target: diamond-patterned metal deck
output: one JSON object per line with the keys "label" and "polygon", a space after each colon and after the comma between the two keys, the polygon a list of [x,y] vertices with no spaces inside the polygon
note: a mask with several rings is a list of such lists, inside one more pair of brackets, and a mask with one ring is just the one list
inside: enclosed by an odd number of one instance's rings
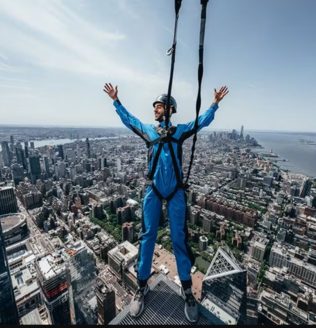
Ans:
{"label": "diamond-patterned metal deck", "polygon": [[[144,311],[139,318],[134,318],[129,315],[129,306],[124,309],[109,325],[188,325],[192,324],[186,319],[184,312],[184,300],[179,295],[179,287],[165,276],[161,274],[150,286],[151,291],[146,295],[145,302],[146,306]],[[200,310],[200,317],[198,325],[224,325],[223,322],[199,304]]]}

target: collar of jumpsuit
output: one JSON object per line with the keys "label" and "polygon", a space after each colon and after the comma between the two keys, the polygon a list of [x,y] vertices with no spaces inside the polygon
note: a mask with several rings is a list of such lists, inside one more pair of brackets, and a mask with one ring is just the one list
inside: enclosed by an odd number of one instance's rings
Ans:
{"label": "collar of jumpsuit", "polygon": [[[166,127],[165,121],[161,122],[160,122],[159,126],[164,127],[162,128]],[[169,121],[169,122],[168,126],[172,126],[172,122]]]}

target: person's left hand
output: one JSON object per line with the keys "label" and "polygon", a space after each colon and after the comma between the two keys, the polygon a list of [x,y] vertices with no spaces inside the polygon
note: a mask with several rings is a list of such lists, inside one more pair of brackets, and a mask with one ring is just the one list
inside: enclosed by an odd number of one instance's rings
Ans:
{"label": "person's left hand", "polygon": [[218,92],[215,88],[214,91],[214,97],[215,95],[214,103],[219,103],[229,92],[228,88],[225,86],[226,87],[222,87]]}

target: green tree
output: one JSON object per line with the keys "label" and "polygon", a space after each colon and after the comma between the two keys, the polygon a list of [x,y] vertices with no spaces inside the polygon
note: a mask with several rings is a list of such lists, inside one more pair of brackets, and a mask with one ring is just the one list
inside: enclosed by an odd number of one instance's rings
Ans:
{"label": "green tree", "polygon": [[267,269],[266,261],[264,260],[261,264],[260,270],[258,276],[258,282],[262,282],[265,275],[265,273]]}

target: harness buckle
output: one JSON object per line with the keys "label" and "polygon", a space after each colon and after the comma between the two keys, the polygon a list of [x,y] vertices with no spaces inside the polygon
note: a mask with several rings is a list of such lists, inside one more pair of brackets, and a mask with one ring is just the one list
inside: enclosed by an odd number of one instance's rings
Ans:
{"label": "harness buckle", "polygon": [[153,185],[153,181],[151,180],[146,180],[145,185],[148,186],[152,186]]}

